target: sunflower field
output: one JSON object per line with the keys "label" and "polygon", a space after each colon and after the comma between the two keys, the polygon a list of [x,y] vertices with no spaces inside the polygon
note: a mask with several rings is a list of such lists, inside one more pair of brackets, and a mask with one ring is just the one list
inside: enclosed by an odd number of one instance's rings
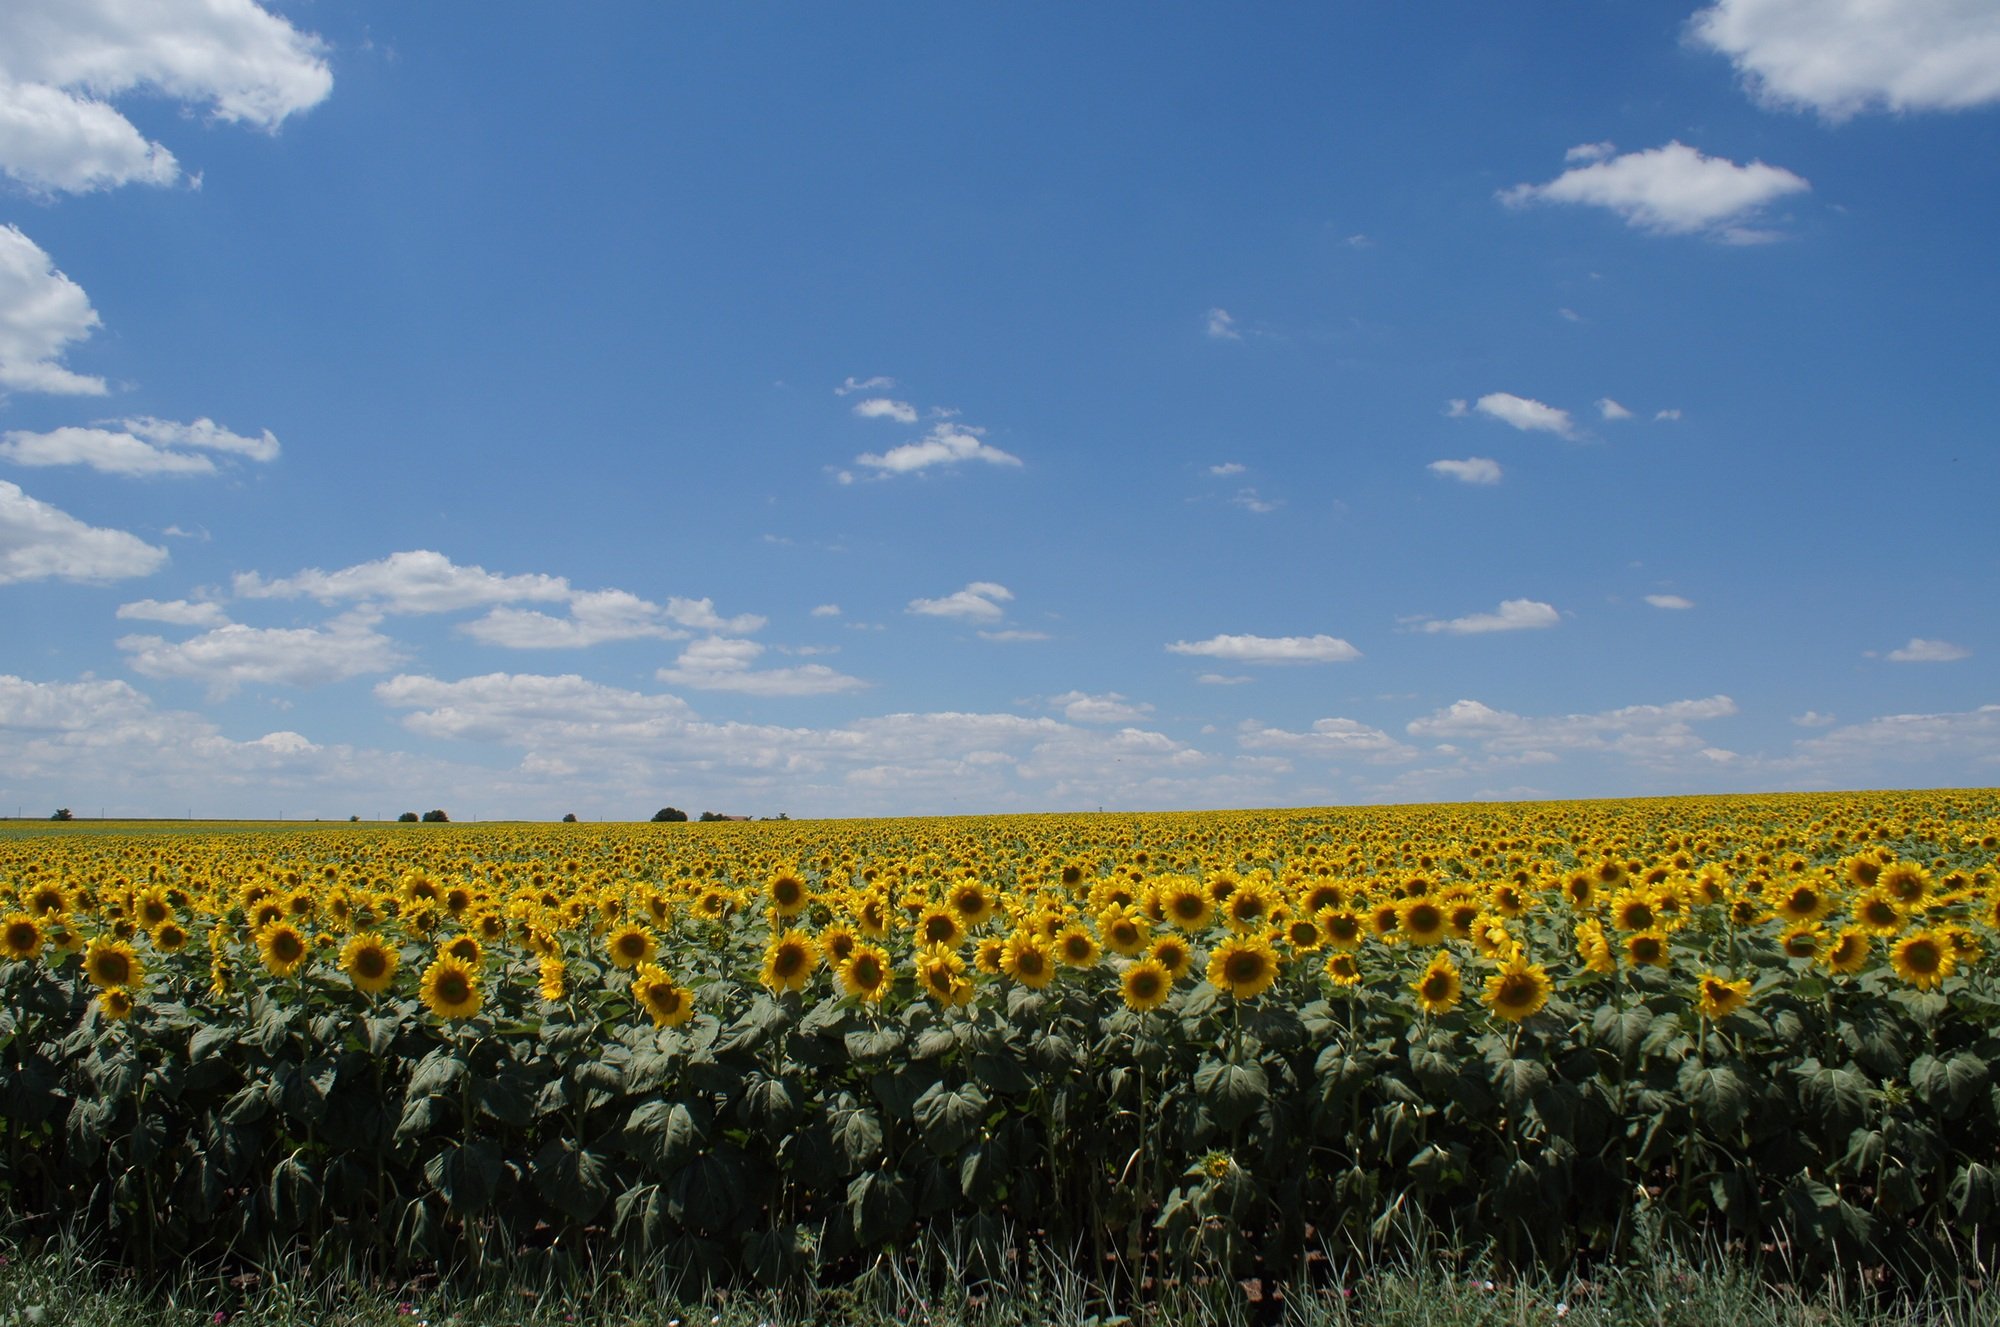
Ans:
{"label": "sunflower field", "polygon": [[1984,1263],[2000,1207],[2000,791],[1974,790],[1321,810],[692,825],[275,827],[218,833],[63,826],[0,840],[0,1217],[16,1229],[87,1231],[135,1266],[328,1264],[394,1273],[586,1256],[720,1282],[830,1283],[921,1237],[997,1269],[1029,1242],[1064,1251],[1092,1276],[1134,1287],[1199,1276],[1310,1278],[1329,1251],[1377,1248],[1420,1226],[1521,1264],[1624,1257],[1663,1234],[1784,1256],[1795,1269],[1858,1265],[1914,1275]]}

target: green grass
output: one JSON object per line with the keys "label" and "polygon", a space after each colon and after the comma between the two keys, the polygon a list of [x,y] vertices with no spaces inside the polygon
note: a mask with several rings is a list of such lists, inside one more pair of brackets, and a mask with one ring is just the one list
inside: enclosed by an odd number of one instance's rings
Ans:
{"label": "green grass", "polygon": [[1142,1304],[1105,1305],[1102,1295],[1062,1268],[1028,1265],[1003,1284],[969,1290],[942,1254],[881,1262],[860,1280],[837,1289],[780,1296],[764,1292],[684,1297],[610,1274],[537,1281],[517,1273],[509,1281],[464,1290],[425,1281],[397,1287],[356,1285],[334,1278],[287,1281],[250,1276],[206,1279],[192,1272],[171,1283],[143,1286],[71,1248],[26,1249],[0,1242],[0,1327],[477,1327],[783,1327],[792,1323],[837,1327],[1226,1327],[1277,1324],[1298,1327],[1733,1327],[1964,1327],[2000,1323],[2000,1293],[1973,1287],[1920,1287],[1915,1295],[1877,1295],[1872,1303],[1851,1286],[1791,1287],[1761,1281],[1745,1264],[1668,1258],[1579,1281],[1529,1277],[1498,1282],[1418,1259],[1357,1270],[1298,1300],[1261,1300],[1230,1284],[1178,1290]]}

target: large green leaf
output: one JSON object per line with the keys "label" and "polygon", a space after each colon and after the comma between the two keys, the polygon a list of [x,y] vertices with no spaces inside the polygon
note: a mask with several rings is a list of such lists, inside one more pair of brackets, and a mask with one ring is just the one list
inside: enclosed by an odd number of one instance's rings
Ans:
{"label": "large green leaf", "polygon": [[1218,1125],[1225,1129],[1232,1129],[1266,1104],[1270,1094],[1268,1078],[1260,1064],[1237,1064],[1208,1060],[1197,1069],[1194,1079],[1195,1092],[1206,1104]]}
{"label": "large green leaf", "polygon": [[581,1224],[590,1221],[610,1198],[610,1191],[605,1161],[598,1153],[569,1139],[557,1138],[547,1143],[536,1155],[530,1169],[537,1190],[554,1206]]}
{"label": "large green leaf", "polygon": [[939,1156],[956,1155],[970,1142],[982,1126],[991,1104],[990,1099],[974,1082],[953,1087],[938,1082],[916,1100],[913,1115],[924,1145]]}
{"label": "large green leaf", "polygon": [[869,1170],[855,1177],[847,1188],[847,1204],[855,1237],[863,1247],[872,1247],[901,1232],[913,1218],[913,1206],[905,1184],[893,1171]]}

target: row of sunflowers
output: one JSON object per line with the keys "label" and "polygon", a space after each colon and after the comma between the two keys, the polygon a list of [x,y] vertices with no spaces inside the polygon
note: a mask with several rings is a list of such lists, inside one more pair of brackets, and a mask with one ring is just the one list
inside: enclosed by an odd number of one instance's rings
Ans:
{"label": "row of sunflowers", "polygon": [[922,1228],[996,1258],[1026,1237],[1084,1250],[1136,1279],[1211,1270],[1300,1276],[1329,1241],[1379,1241],[1424,1220],[1544,1261],[1604,1252],[1666,1225],[1748,1241],[1786,1228],[1819,1256],[1912,1264],[1975,1247],[2000,1201],[1993,947],[2000,942],[2000,793],[1976,791],[1155,815],[645,826],[424,826],[113,834],[80,827],[0,841],[0,1206],[16,1219],[100,1228],[142,1262],[192,1257],[492,1260],[587,1246],[720,1278],[834,1276]]}

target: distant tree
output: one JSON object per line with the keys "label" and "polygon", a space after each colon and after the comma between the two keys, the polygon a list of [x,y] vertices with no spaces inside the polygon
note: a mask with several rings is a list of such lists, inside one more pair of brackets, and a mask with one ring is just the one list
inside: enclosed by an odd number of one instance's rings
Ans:
{"label": "distant tree", "polygon": [[407,811],[400,814],[398,818],[398,823],[418,823],[420,818],[416,812],[412,811]]}
{"label": "distant tree", "polygon": [[352,814],[349,818],[349,823],[359,823],[361,817],[357,814]]}
{"label": "distant tree", "polygon": [[74,820],[74,814],[70,808],[64,807],[56,810],[50,817],[51,821],[68,822]]}
{"label": "distant tree", "polygon": [[569,824],[573,824],[578,823],[578,818],[574,812],[570,812],[565,814],[562,818],[562,823]]}
{"label": "distant tree", "polygon": [[688,817],[685,812],[673,807],[669,806],[663,808],[654,814],[650,819],[655,823],[679,823],[688,821]]}
{"label": "distant tree", "polygon": [[425,823],[449,823],[449,817],[443,809],[434,809],[424,813],[420,820]]}
{"label": "distant tree", "polygon": [[716,822],[728,820],[728,816],[710,811],[704,811],[698,816],[698,821],[702,823]]}

